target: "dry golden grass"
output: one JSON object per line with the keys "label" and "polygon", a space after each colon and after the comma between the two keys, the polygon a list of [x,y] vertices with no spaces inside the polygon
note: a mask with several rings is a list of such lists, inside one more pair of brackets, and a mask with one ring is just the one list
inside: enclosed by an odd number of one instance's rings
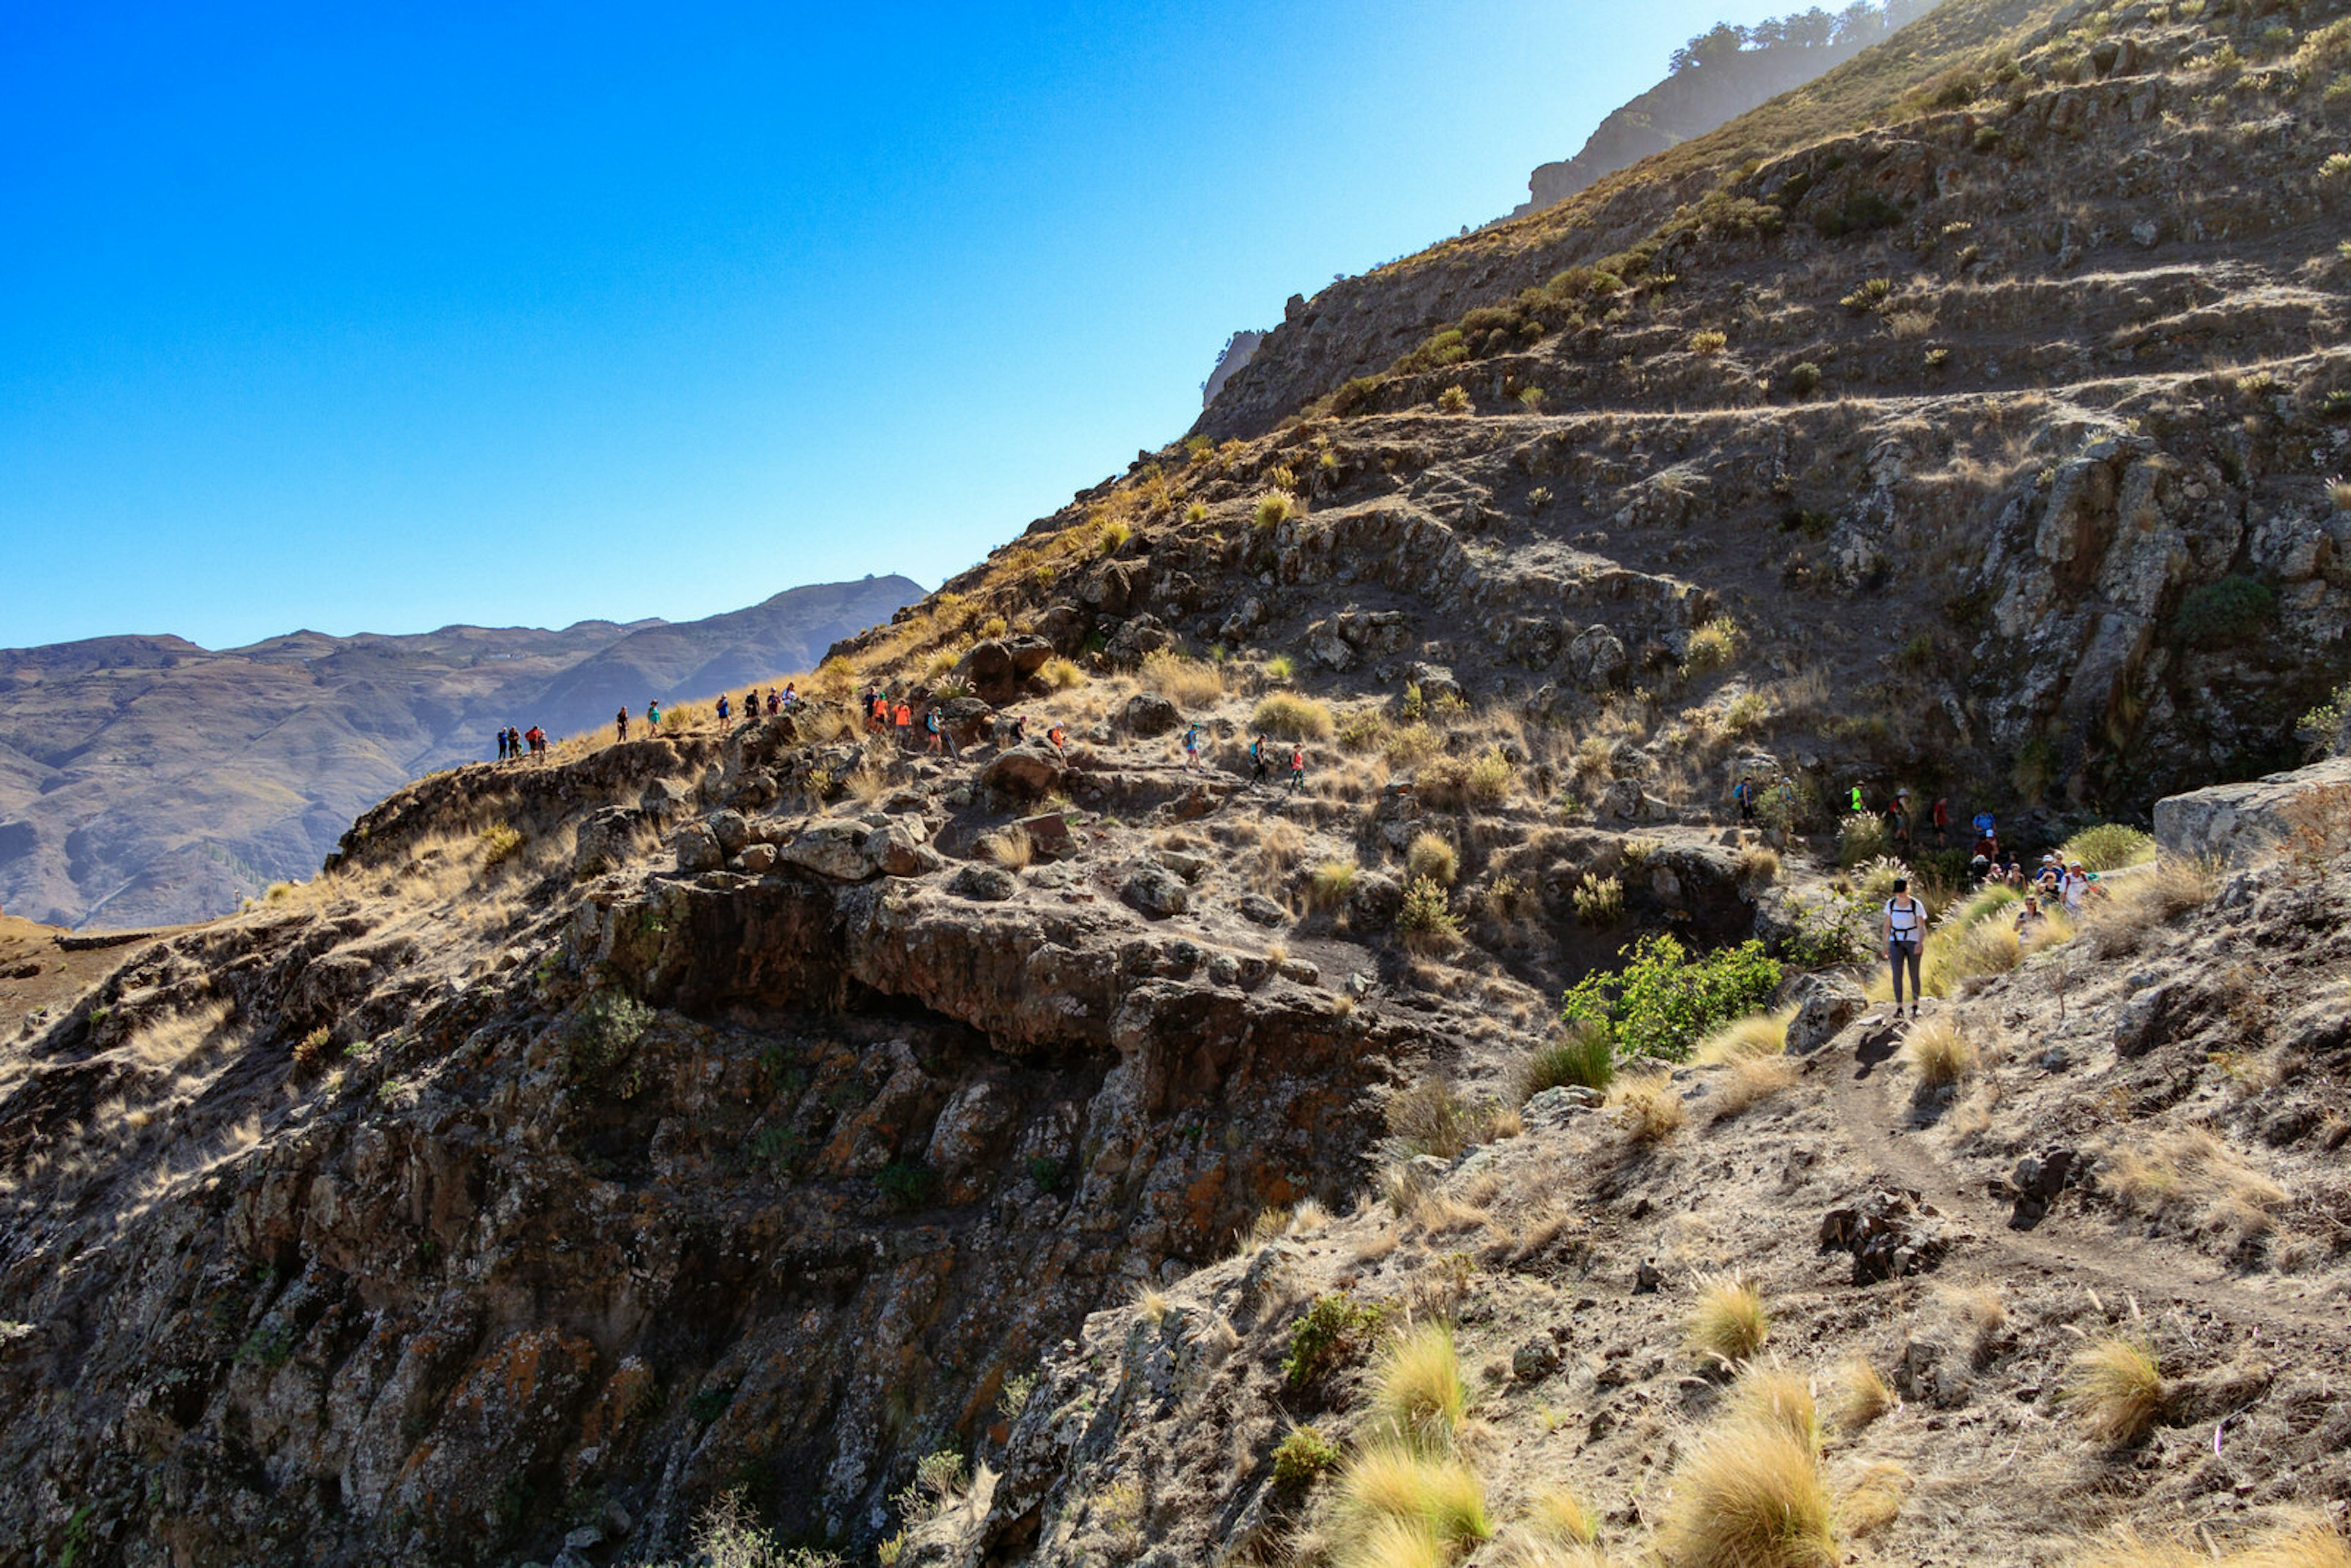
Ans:
{"label": "dry golden grass", "polygon": [[2098,1187],[2130,1210],[2160,1220],[2223,1229],[2241,1236],[2256,1234],[2269,1228],[2273,1211],[2286,1204],[2289,1195],[2276,1181],[2253,1170],[2232,1150],[2207,1130],[2193,1127],[2169,1129],[2117,1140],[2100,1153]]}
{"label": "dry golden grass", "polygon": [[1719,1122],[1735,1117],[1794,1086],[1802,1071],[1796,1061],[1784,1056],[1747,1058],[1737,1061],[1717,1085],[1715,1093],[1708,1100],[1713,1119]]}
{"label": "dry golden grass", "polygon": [[1978,1067],[1978,1055],[1955,1019],[1944,1014],[1913,1026],[1900,1049],[1900,1061],[1914,1072],[1921,1087],[1939,1088],[1954,1084],[1973,1074]]}
{"label": "dry golden grass", "polygon": [[1405,862],[1408,874],[1415,878],[1427,878],[1444,885],[1450,885],[1457,879],[1458,869],[1458,852],[1450,842],[1433,832],[1424,831],[1415,837],[1406,851]]}
{"label": "dry golden grass", "polygon": [[1382,1440],[1391,1440],[1423,1454],[1444,1455],[1454,1453],[1466,1414],[1468,1392],[1462,1377],[1452,1327],[1441,1322],[1419,1324],[1388,1340],[1373,1368],[1371,1406],[1374,1429]]}
{"label": "dry golden grass", "polygon": [[1228,686],[1224,670],[1216,664],[1162,649],[1145,656],[1139,675],[1144,689],[1155,691],[1187,712],[1210,708],[1226,697]]}
{"label": "dry golden grass", "polygon": [[2124,1337],[2109,1337],[2087,1346],[2072,1359],[2063,1394],[2064,1402],[2079,1415],[2085,1429],[2101,1441],[2119,1445],[2137,1442],[2152,1430],[2165,1409],[2168,1391],[2151,1351],[2142,1343]]}
{"label": "dry golden grass", "polygon": [[1780,1365],[1761,1365],[1750,1363],[1733,1384],[1725,1400],[1725,1413],[1729,1418],[1757,1427],[1775,1427],[1789,1432],[1816,1452],[1821,1448],[1822,1431],[1815,1399],[1808,1378]]}
{"label": "dry golden grass", "polygon": [[1784,1052],[1787,1028],[1795,1015],[1792,1008],[1771,1013],[1751,1014],[1734,1020],[1700,1040],[1692,1053],[1692,1063],[1701,1066],[1728,1065],[1758,1058],[1777,1057]]}
{"label": "dry golden grass", "polygon": [[1334,721],[1331,709],[1322,702],[1287,692],[1274,692],[1264,696],[1253,709],[1249,727],[1255,731],[1290,740],[1327,741],[1334,732]]}
{"label": "dry golden grass", "polygon": [[1353,887],[1358,869],[1353,862],[1333,859],[1322,862],[1314,868],[1309,885],[1310,900],[1317,909],[1334,909],[1344,904]]}
{"label": "dry golden grass", "polygon": [[1742,847],[1736,860],[1736,873],[1742,882],[1766,883],[1777,880],[1781,870],[1781,858],[1776,851],[1760,843]]}
{"label": "dry golden grass", "polygon": [[1568,1545],[1590,1545],[1598,1538],[1598,1518],[1582,1499],[1565,1487],[1552,1486],[1537,1492],[1528,1504],[1523,1522],[1531,1532],[1557,1543]]}
{"label": "dry golden grass", "polygon": [[1165,1317],[1170,1306],[1169,1298],[1159,1290],[1145,1283],[1135,1286],[1132,1298],[1132,1303],[1139,1314],[1147,1322],[1156,1324]]}
{"label": "dry golden grass", "polygon": [[1033,862],[1035,852],[1034,843],[1026,831],[1017,826],[1010,826],[982,836],[977,842],[978,852],[998,866],[1009,870],[1021,870]]}
{"label": "dry golden grass", "polygon": [[1677,1466],[1657,1524],[1655,1549],[1667,1568],[1834,1568],[1839,1560],[1832,1500],[1817,1453],[1801,1437],[1781,1424],[1758,1425],[1733,1419],[1700,1436]]}
{"label": "dry golden grass", "polygon": [[2126,1528],[2094,1542],[2080,1542],[2068,1556],[2076,1568],[2351,1568],[2351,1545],[2324,1515],[2305,1515],[2253,1539],[2222,1549],[2201,1541],[2167,1535],[2150,1539]]}
{"label": "dry golden grass", "polygon": [[1687,1123],[1686,1103],[1665,1075],[1619,1078],[1609,1090],[1607,1103],[1616,1113],[1618,1124],[1631,1141],[1642,1145],[1655,1145],[1669,1139]]}
{"label": "dry golden grass", "polygon": [[1047,660],[1039,669],[1038,674],[1053,691],[1061,692],[1071,690],[1085,684],[1086,674],[1074,662],[1065,657],[1056,656]]}
{"label": "dry golden grass", "polygon": [[1867,1359],[1855,1355],[1840,1366],[1833,1381],[1834,1400],[1831,1415],[1837,1427],[1849,1433],[1860,1430],[1896,1408],[1899,1402],[1891,1385]]}
{"label": "dry golden grass", "polygon": [[1750,1360],[1769,1339],[1769,1312],[1758,1291],[1745,1281],[1727,1275],[1702,1279],[1687,1320],[1687,1343],[1697,1354],[1726,1364],[1739,1364]]}
{"label": "dry golden grass", "polygon": [[1896,1521],[1914,1482],[1910,1473],[1899,1464],[1879,1462],[1867,1465],[1841,1497],[1838,1511],[1840,1521],[1851,1534],[1865,1537]]}
{"label": "dry golden grass", "polygon": [[[1336,1561],[1353,1568],[1390,1568],[1425,1562],[1448,1563],[1458,1552],[1492,1537],[1482,1480],[1469,1465],[1456,1456],[1433,1454],[1393,1442],[1375,1442],[1359,1450],[1340,1470],[1332,1520],[1341,1545]],[[1424,1557],[1416,1542],[1426,1543],[1436,1555]]]}

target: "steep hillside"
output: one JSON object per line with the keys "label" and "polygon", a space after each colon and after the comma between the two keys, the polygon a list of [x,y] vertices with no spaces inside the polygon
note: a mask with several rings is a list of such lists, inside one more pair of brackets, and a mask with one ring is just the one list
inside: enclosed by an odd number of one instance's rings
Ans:
{"label": "steep hillside", "polygon": [[[319,876],[224,922],[157,938],[0,1050],[1,1563],[728,1563],[1297,1564],[1299,1568],[1823,1568],[1860,1560],[2341,1568],[2350,1284],[2351,759],[2256,785],[2221,783],[2343,730],[2350,532],[2339,204],[2351,162],[2351,20],[2323,3],[2299,12],[1954,2],[1806,89],[1537,216],[1405,264],[1281,332],[1217,402],[1240,434],[1175,444],[828,655],[795,715],[567,747],[543,768],[464,767],[410,784],[357,820]],[[1995,812],[2004,854],[2062,849],[2104,873],[2044,920],[1970,880],[1968,843],[1844,810],[1846,789]],[[1873,950],[1896,877],[1927,904],[1924,1017],[1896,1018]],[[938,754],[867,732],[854,699],[879,682],[945,724]],[[1726,797],[1742,774],[1768,787],[1751,821]]]}
{"label": "steep hillside", "polygon": [[407,779],[455,761],[490,755],[498,727],[540,726],[559,736],[608,723],[619,706],[713,691],[771,673],[809,666],[831,641],[884,619],[922,592],[910,580],[893,578],[790,590],[751,609],[690,623],[586,622],[559,632],[453,627],[424,635],[332,637],[305,632],[218,653],[177,638],[120,637],[0,653],[0,907],[46,922],[123,927],[207,918],[270,883],[313,869],[355,814]]}
{"label": "steep hillside", "polygon": [[1891,0],[1882,7],[1864,2],[1833,15],[1818,7],[1744,27],[1720,23],[1676,53],[1667,78],[1609,113],[1574,157],[1537,166],[1530,177],[1530,200],[1510,214],[1515,218],[1555,205],[1612,173],[1697,137],[1836,66],[1930,9],[1932,0]]}

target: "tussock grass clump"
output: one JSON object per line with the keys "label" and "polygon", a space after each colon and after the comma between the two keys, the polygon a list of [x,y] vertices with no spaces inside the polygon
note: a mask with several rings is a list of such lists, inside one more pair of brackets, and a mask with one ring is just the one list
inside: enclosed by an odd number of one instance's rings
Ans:
{"label": "tussock grass clump", "polygon": [[1067,691],[1082,685],[1087,678],[1080,666],[1068,658],[1057,655],[1047,660],[1039,669],[1039,676],[1054,691]]}
{"label": "tussock grass clump", "polygon": [[1845,1491],[1838,1512],[1844,1528],[1854,1535],[1868,1535],[1896,1520],[1915,1478],[1902,1466],[1885,1461],[1870,1464]]}
{"label": "tussock grass clump", "polygon": [[1663,1074],[1618,1081],[1611,1090],[1607,1103],[1616,1113],[1619,1126],[1634,1144],[1647,1145],[1665,1142],[1687,1125],[1687,1113],[1684,1101]]}
{"label": "tussock grass clump", "polygon": [[2065,841],[2059,852],[2069,863],[2078,861],[2087,872],[2103,873],[2149,862],[2157,858],[2157,843],[2148,832],[2123,824],[2102,823],[2077,832]]}
{"label": "tussock grass clump", "polygon": [[1730,1389],[1725,1406],[1731,1419],[1760,1427],[1775,1427],[1794,1435],[1814,1452],[1821,1448],[1822,1429],[1813,1394],[1808,1378],[1780,1365],[1750,1365]]}
{"label": "tussock grass clump", "polygon": [[1707,329],[1693,333],[1688,341],[1690,351],[1702,356],[1709,356],[1720,353],[1727,347],[1728,338],[1726,334],[1719,330]]}
{"label": "tussock grass clump", "polygon": [[1625,897],[1622,879],[1613,874],[1604,878],[1584,873],[1571,894],[1571,903],[1579,923],[1594,929],[1603,929],[1619,923],[1625,915]]}
{"label": "tussock grass clump", "polygon": [[1977,1071],[1978,1054],[1954,1019],[1938,1016],[1915,1027],[1905,1040],[1900,1054],[1902,1061],[1915,1073],[1920,1086],[1936,1090],[1958,1082]]}
{"label": "tussock grass clump", "polygon": [[1455,1556],[1452,1548],[1430,1525],[1416,1518],[1373,1516],[1361,1526],[1358,1533],[1347,1542],[1334,1560],[1343,1568],[1447,1568]]}
{"label": "tussock grass clump", "polygon": [[2273,1211],[2285,1203],[2289,1195],[2277,1182],[2253,1170],[2221,1141],[2202,1128],[2184,1128],[2119,1140],[2100,1153],[2096,1177],[2098,1190],[2132,1211],[2158,1220],[2211,1228],[2241,1237],[2268,1229]]}
{"label": "tussock grass clump", "polygon": [[1797,1062],[1783,1055],[1752,1057],[1736,1061],[1708,1101],[1713,1120],[1720,1122],[1736,1116],[1794,1086],[1801,1073]]}
{"label": "tussock grass clump", "polygon": [[1331,709],[1322,702],[1286,692],[1269,694],[1259,702],[1252,714],[1251,727],[1257,731],[1291,740],[1328,740],[1336,727]]}
{"label": "tussock grass clump", "polygon": [[1891,1385],[1867,1359],[1856,1355],[1844,1363],[1838,1370],[1833,1385],[1834,1396],[1831,1415],[1838,1428],[1851,1433],[1862,1429],[1896,1407],[1898,1400]]}
{"label": "tussock grass clump", "polygon": [[1532,1050],[1520,1068],[1517,1082],[1520,1104],[1548,1088],[1565,1086],[1605,1090],[1614,1079],[1615,1068],[1612,1040],[1605,1030],[1583,1021],[1565,1026],[1559,1036]]}
{"label": "tussock grass clump", "polygon": [[1794,1008],[1771,1012],[1749,1014],[1725,1025],[1702,1039],[1695,1048],[1690,1060],[1699,1066],[1727,1065],[1753,1059],[1777,1056],[1784,1053],[1787,1030],[1794,1016]]}
{"label": "tussock grass clump", "polygon": [[482,852],[482,865],[485,870],[492,869],[510,859],[520,848],[524,841],[520,831],[505,822],[496,822],[484,829],[478,838]]}
{"label": "tussock grass clump", "polygon": [[1295,501],[1286,491],[1276,489],[1268,491],[1259,497],[1254,508],[1253,518],[1258,528],[1270,529],[1287,520],[1295,514]]}
{"label": "tussock grass clump", "polygon": [[1794,1432],[1777,1423],[1760,1424],[1733,1418],[1701,1437],[1677,1468],[1672,1490],[1658,1524],[1656,1547],[1667,1568],[1833,1568],[1839,1561],[1832,1500],[1817,1452]]}
{"label": "tussock grass clump", "polygon": [[1459,1095],[1450,1084],[1432,1078],[1391,1097],[1384,1110],[1384,1119],[1389,1134],[1411,1155],[1426,1155],[1450,1161],[1480,1137],[1485,1124],[1479,1108]]}
{"label": "tussock grass clump", "polygon": [[1745,1363],[1759,1352],[1769,1338],[1769,1312],[1759,1292],[1746,1281],[1731,1276],[1714,1276],[1701,1281],[1687,1321],[1687,1343],[1697,1354],[1727,1364]]}
{"label": "tussock grass clump", "polygon": [[1437,399],[1437,406],[1444,412],[1449,413],[1460,413],[1469,412],[1472,406],[1470,398],[1464,387],[1458,384],[1445,388]]}
{"label": "tussock grass clump", "polygon": [[1014,825],[985,835],[977,841],[981,854],[997,865],[1007,870],[1021,870],[1032,863],[1035,854],[1034,842],[1024,830]]}
{"label": "tussock grass clump", "polygon": [[1887,831],[1881,820],[1874,816],[1849,816],[1839,828],[1838,861],[1841,866],[1853,867],[1885,856],[1889,846]]}
{"label": "tussock grass clump", "polygon": [[1353,888],[1357,873],[1357,867],[1353,862],[1333,859],[1322,862],[1314,868],[1309,883],[1309,896],[1315,907],[1324,909],[1334,908],[1343,904]]}
{"label": "tussock grass clump", "polygon": [[1516,776],[1515,767],[1497,748],[1485,751],[1469,765],[1465,782],[1465,796],[1473,804],[1489,807],[1500,805],[1508,800]]}
{"label": "tussock grass clump", "polygon": [[1765,845],[1754,844],[1741,848],[1736,861],[1736,873],[1742,882],[1767,883],[1777,880],[1781,870],[1781,858],[1777,852]]}
{"label": "tussock grass clump", "polygon": [[1425,831],[1416,836],[1407,850],[1405,858],[1407,873],[1416,879],[1427,879],[1449,886],[1458,877],[1458,853],[1450,842],[1434,833]]}
{"label": "tussock grass clump", "polygon": [[1573,1492],[1562,1487],[1550,1487],[1537,1493],[1528,1505],[1525,1521],[1531,1531],[1560,1544],[1587,1546],[1598,1538],[1598,1520],[1585,1502]]}
{"label": "tussock grass clump", "polygon": [[1146,655],[1140,669],[1142,682],[1146,688],[1154,689],[1185,710],[1195,710],[1211,706],[1224,697],[1228,689],[1224,672],[1215,664],[1163,649]]}
{"label": "tussock grass clump", "polygon": [[2148,1539],[2127,1528],[2076,1549],[2070,1558],[2080,1568],[2351,1568],[2351,1545],[2324,1517],[2306,1517],[2227,1550],[2208,1547],[2203,1542],[2168,1536]]}
{"label": "tussock grass clump", "polygon": [[1442,1321],[1421,1324],[1394,1338],[1382,1352],[1374,1369],[1373,1418],[1381,1441],[1392,1440],[1422,1454],[1445,1455],[1454,1452],[1466,1413],[1468,1398],[1452,1328]]}
{"label": "tussock grass clump", "polygon": [[1488,1512],[1483,1483],[1474,1469],[1458,1458],[1428,1454],[1397,1443],[1382,1441],[1364,1448],[1341,1469],[1335,1514],[1343,1545],[1337,1561],[1353,1568],[1396,1568],[1405,1563],[1431,1563],[1441,1568],[1458,1552],[1491,1537],[1494,1528]]}
{"label": "tussock grass clump", "polygon": [[2139,1342],[2116,1335],[2093,1343],[2074,1356],[2062,1394],[2064,1403],[2078,1413],[2086,1430],[2096,1439],[2118,1446],[2139,1442],[2152,1430],[2165,1410],[2168,1390],[2152,1352]]}

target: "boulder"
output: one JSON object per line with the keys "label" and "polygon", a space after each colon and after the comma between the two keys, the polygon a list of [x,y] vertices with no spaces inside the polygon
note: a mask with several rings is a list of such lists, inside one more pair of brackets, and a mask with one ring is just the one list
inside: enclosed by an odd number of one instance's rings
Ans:
{"label": "boulder", "polygon": [[1158,865],[1145,865],[1137,869],[1128,879],[1122,891],[1124,898],[1132,906],[1149,916],[1162,918],[1183,913],[1188,907],[1189,893],[1182,878]]}
{"label": "boulder", "polygon": [[990,758],[979,773],[979,783],[995,795],[1019,800],[1039,800],[1061,787],[1066,772],[1064,759],[1048,745],[1032,742],[1011,747]]}
{"label": "boulder", "polygon": [[1173,647],[1176,639],[1172,632],[1155,617],[1146,614],[1137,616],[1124,622],[1109,641],[1104,652],[1107,658],[1114,664],[1128,666],[1139,664],[1148,654]]}
{"label": "boulder", "polygon": [[948,892],[971,900],[994,902],[1009,900],[1018,891],[1018,883],[1010,873],[998,867],[968,864],[959,869],[948,883]]}
{"label": "boulder", "polygon": [[1604,626],[1595,625],[1586,628],[1570,643],[1567,655],[1569,671],[1577,684],[1587,689],[1604,689],[1617,685],[1629,664],[1625,643]]}
{"label": "boulder", "polygon": [[1029,634],[1013,636],[1004,642],[1004,648],[1017,676],[1024,680],[1035,674],[1053,655],[1053,644],[1043,637]]}
{"label": "boulder", "polygon": [[925,842],[917,822],[910,826],[907,821],[893,821],[886,827],[873,831],[867,837],[862,849],[866,862],[872,869],[886,875],[901,877],[922,875],[939,869],[943,862],[937,852]]}
{"label": "boulder", "polygon": [[1140,737],[1155,737],[1169,732],[1181,722],[1181,716],[1176,706],[1166,698],[1155,693],[1139,693],[1128,700],[1120,713],[1120,723],[1129,732]]}
{"label": "boulder", "polygon": [[740,852],[752,838],[749,823],[743,813],[730,809],[714,813],[706,819],[707,824],[723,851],[730,856]]}
{"label": "boulder", "polygon": [[1841,977],[1820,977],[1786,1030],[1786,1050],[1792,1054],[1807,1054],[1823,1046],[1868,1008],[1867,998],[1858,986]]}
{"label": "boulder", "polygon": [[942,1176],[951,1179],[966,1174],[1004,1147],[1019,1110],[1018,1099],[994,1080],[981,1080],[957,1090],[941,1111],[925,1151],[925,1163]]}
{"label": "boulder", "polygon": [[1282,906],[1262,894],[1249,893],[1240,899],[1237,907],[1242,917],[1255,924],[1267,926],[1277,926],[1285,923],[1288,917]]}
{"label": "boulder", "polygon": [[1539,1337],[1529,1340],[1516,1348],[1511,1357],[1511,1374],[1513,1381],[1523,1384],[1537,1382],[1557,1371],[1562,1364],[1562,1355],[1555,1344],[1548,1338]]}
{"label": "boulder", "polygon": [[866,853],[865,844],[872,831],[861,822],[844,820],[827,820],[810,824],[777,848],[778,861],[834,881],[859,882],[871,878],[878,868]]}
{"label": "boulder", "polygon": [[1395,878],[1382,873],[1369,873],[1355,876],[1348,894],[1349,916],[1358,929],[1384,930],[1391,925],[1402,905],[1404,889]]}
{"label": "boulder", "polygon": [[716,837],[706,824],[698,821],[685,824],[673,838],[673,846],[676,854],[677,869],[683,873],[697,873],[718,869],[723,865],[725,857]]}
{"label": "boulder", "polygon": [[2244,782],[2217,785],[2157,801],[2153,815],[2154,832],[2162,855],[2185,859],[2214,859],[2239,865],[2261,857],[2300,831],[2315,834],[2323,849],[2337,848],[2351,830],[2351,757],[2338,757],[2298,769]]}
{"label": "boulder", "polygon": [[774,845],[764,843],[753,843],[746,846],[738,857],[740,868],[747,873],[753,874],[763,874],[773,870],[778,859]]}
{"label": "boulder", "polygon": [[1420,688],[1424,701],[1432,706],[1442,700],[1461,703],[1467,701],[1466,695],[1448,666],[1416,662],[1408,666],[1407,680]]}
{"label": "boulder", "polygon": [[651,825],[651,819],[640,809],[611,807],[596,812],[582,824],[575,840],[574,879],[585,879],[618,867],[626,858],[639,832]]}

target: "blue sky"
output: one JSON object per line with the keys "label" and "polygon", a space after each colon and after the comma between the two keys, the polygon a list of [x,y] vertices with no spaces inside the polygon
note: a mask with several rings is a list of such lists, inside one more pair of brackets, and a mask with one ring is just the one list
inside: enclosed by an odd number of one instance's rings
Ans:
{"label": "blue sky", "polygon": [[933,586],[1070,496],[1186,429],[1226,334],[1278,320],[1283,300],[1509,210],[1534,163],[1571,154],[1604,112],[1660,77],[1671,48],[1719,18],[1748,23],[1786,5],[1670,0],[1645,4],[1196,4],[800,6],[0,6],[0,646],[165,631],[223,647],[303,626],[333,632],[712,614],[802,582],[900,570]]}

